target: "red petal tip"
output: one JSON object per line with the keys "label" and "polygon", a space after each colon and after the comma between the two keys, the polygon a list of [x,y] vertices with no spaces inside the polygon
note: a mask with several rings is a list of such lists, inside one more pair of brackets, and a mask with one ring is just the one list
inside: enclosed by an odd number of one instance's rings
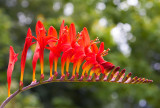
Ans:
{"label": "red petal tip", "polygon": [[125,73],[126,69],[124,69],[120,72]]}
{"label": "red petal tip", "polygon": [[114,71],[116,72],[117,71],[121,68],[120,67],[119,65],[118,67],[116,67]]}
{"label": "red petal tip", "polygon": [[39,30],[45,29],[44,28],[44,26],[42,22],[40,21],[38,21],[36,25],[37,28],[38,26]]}
{"label": "red petal tip", "polygon": [[115,68],[115,65],[111,66],[112,67],[108,70],[111,70]]}
{"label": "red petal tip", "polygon": [[38,27],[39,26],[43,25],[43,24],[39,19],[37,22]]}
{"label": "red petal tip", "polygon": [[28,31],[29,32],[31,32],[31,28],[29,26]]}
{"label": "red petal tip", "polygon": [[30,36],[31,38],[32,34],[31,29],[29,27],[28,29],[27,33],[27,37]]}
{"label": "red petal tip", "polygon": [[104,43],[103,41],[100,45],[99,52],[97,52],[101,54],[104,50]]}
{"label": "red petal tip", "polygon": [[133,75],[132,74],[131,71],[128,75],[129,76]]}

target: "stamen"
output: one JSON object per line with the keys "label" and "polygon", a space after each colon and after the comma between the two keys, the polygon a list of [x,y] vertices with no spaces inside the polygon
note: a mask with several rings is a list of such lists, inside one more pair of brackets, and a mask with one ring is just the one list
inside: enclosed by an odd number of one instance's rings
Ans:
{"label": "stamen", "polygon": [[103,51],[101,55],[104,56],[108,54],[108,51],[111,49],[107,48],[109,49]]}
{"label": "stamen", "polygon": [[96,39],[92,40],[91,41],[90,45],[95,44],[96,44],[100,43],[99,38],[98,40],[98,36]]}

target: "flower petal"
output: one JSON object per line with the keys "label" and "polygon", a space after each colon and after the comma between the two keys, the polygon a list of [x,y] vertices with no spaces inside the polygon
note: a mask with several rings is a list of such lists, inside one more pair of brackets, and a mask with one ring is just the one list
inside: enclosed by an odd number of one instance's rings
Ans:
{"label": "flower petal", "polygon": [[11,82],[11,78],[14,67],[15,62],[18,60],[17,56],[19,55],[15,53],[13,48],[14,47],[10,46],[9,56],[9,60],[7,72],[7,76],[8,88],[8,98],[10,95],[10,90]]}
{"label": "flower petal", "polygon": [[45,30],[43,23],[40,21],[38,21],[36,25],[36,33],[37,37],[45,36],[46,31]]}

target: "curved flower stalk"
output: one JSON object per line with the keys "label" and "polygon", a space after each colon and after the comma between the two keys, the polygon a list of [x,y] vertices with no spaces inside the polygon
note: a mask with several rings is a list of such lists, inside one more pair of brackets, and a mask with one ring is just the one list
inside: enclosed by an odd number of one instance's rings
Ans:
{"label": "curved flower stalk", "polygon": [[[18,90],[10,96],[10,91],[11,77],[14,66],[14,64],[17,60],[17,58],[18,54],[15,54],[13,49],[14,48],[10,47],[10,56],[8,68],[7,72],[8,90],[8,95],[9,97],[4,101],[0,107],[1,108],[2,108],[14,97],[19,93],[39,85],[54,82],[112,82],[128,84],[132,84],[149,83],[154,81],[145,78],[131,77],[132,73],[130,73],[126,75],[125,73],[125,69],[120,70],[120,67],[115,67],[115,65],[105,60],[104,59],[103,57],[107,55],[109,50],[111,50],[109,48],[105,50],[104,47],[104,42],[99,42],[98,38],[94,39],[96,40],[91,40],[88,33],[87,28],[83,28],[83,29],[80,33],[76,33],[75,25],[72,23],[69,27],[64,25],[64,21],[62,22],[59,33],[59,39],[57,32],[55,28],[51,26],[48,31],[48,33],[46,33],[46,31],[41,21],[38,21],[36,25],[36,37],[31,35],[32,34],[30,29],[28,29],[27,35],[22,53],[21,62],[21,70],[20,85],[19,90]],[[30,46],[35,43],[36,43],[36,48],[33,57],[32,65],[33,69],[33,75],[32,82],[29,86],[23,87],[23,80],[26,58],[27,52]],[[44,65],[44,50],[46,49],[50,51],[49,57],[50,69],[50,76],[47,81],[46,79],[44,82],[44,73],[43,69]],[[37,60],[40,59],[41,72],[41,76],[38,82],[35,78],[36,72],[36,68]],[[61,58],[61,72],[58,72],[57,69],[58,59]],[[69,66],[72,62],[73,66],[72,72],[69,72]],[[61,76],[60,78],[56,78],[59,73]],[[54,74],[52,74],[53,68],[53,63],[54,65]],[[97,44],[100,43],[100,47],[98,49]],[[32,42],[32,39],[35,39],[35,42]],[[79,71],[82,66],[82,72]]]}

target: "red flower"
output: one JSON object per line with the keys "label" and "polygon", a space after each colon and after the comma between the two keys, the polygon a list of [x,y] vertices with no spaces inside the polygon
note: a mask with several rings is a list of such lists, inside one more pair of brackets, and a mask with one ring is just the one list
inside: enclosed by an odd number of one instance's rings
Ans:
{"label": "red flower", "polygon": [[23,80],[25,65],[27,53],[28,50],[31,45],[35,43],[32,43],[32,36],[31,29],[29,28],[27,33],[27,37],[26,37],[24,46],[21,57],[21,73],[20,82],[20,86],[24,85],[23,84]]}
{"label": "red flower", "polygon": [[[35,70],[37,59],[40,58],[41,70],[41,77],[40,82],[44,79],[43,68],[43,63],[44,49],[46,48],[50,50],[49,58],[50,66],[50,80],[54,79],[55,80],[56,80],[57,74],[57,68],[58,58],[61,57],[61,76],[60,80],[68,79],[69,75],[69,64],[73,62],[73,66],[72,75],[70,79],[71,80],[75,80],[75,78],[80,81],[85,79],[88,78],[88,80],[93,80],[91,79],[98,81],[98,80],[107,81],[112,81],[117,82],[128,83],[135,82],[133,83],[141,82],[148,82],[151,80],[147,80],[143,79],[144,80],[134,78],[132,82],[131,77],[130,79],[131,74],[129,74],[125,77],[124,71],[119,72],[120,67],[113,68],[116,67],[111,63],[105,60],[104,60],[103,56],[107,55],[109,50],[110,49],[104,50],[104,44],[103,42],[101,43],[99,49],[96,44],[100,42],[96,40],[98,40],[97,38],[94,40],[90,40],[89,34],[86,27],[80,33],[76,34],[76,30],[74,24],[72,23],[68,29],[68,26],[64,26],[64,21],[62,22],[59,33],[59,40],[57,37],[57,33],[55,28],[51,26],[48,31],[48,35],[46,37],[46,32],[44,27],[42,23],[38,20],[36,27],[36,33],[37,37],[38,38],[32,37],[38,41],[39,47],[35,52],[33,59],[33,81],[35,81]],[[82,68],[83,70],[81,76],[79,80],[79,71],[80,67],[83,62]],[[53,61],[54,63],[54,77],[52,75],[53,65]],[[66,63],[66,76],[64,70],[64,69]],[[109,73],[111,73],[112,74],[108,77]],[[47,48],[46,45],[50,45]],[[103,74],[101,78],[100,77],[101,74]],[[94,73],[94,78],[93,76]]]}
{"label": "red flower", "polygon": [[84,47],[89,47],[90,45],[90,38],[88,33],[87,28],[84,27],[80,34],[80,39],[78,41],[79,45],[83,46]]}
{"label": "red flower", "polygon": [[[74,24],[71,24],[69,28],[67,27],[69,26],[65,26],[64,28],[64,20],[61,25],[60,31],[59,34],[59,39],[57,44],[53,43],[50,43],[49,46],[51,47],[47,49],[50,49],[49,62],[50,60],[50,77],[52,77],[52,69],[53,61],[54,59],[55,69],[55,73],[57,73],[57,63],[59,56],[60,58],[60,53],[63,52],[61,59],[61,75],[63,80],[64,76],[64,67],[66,62],[66,73],[68,73],[69,67],[70,61],[71,63],[71,58],[73,54],[73,51],[72,44],[76,42],[75,39],[76,41],[76,33]],[[56,37],[57,37],[57,34],[55,29],[51,28],[50,30],[49,28],[48,35],[50,35]]]}
{"label": "red flower", "polygon": [[102,42],[98,51],[96,58],[97,62],[102,65],[105,69],[105,70],[109,71],[113,69],[115,66],[111,63],[104,60],[103,56],[107,55],[109,50],[111,49],[104,50],[104,42]]}
{"label": "red flower", "polygon": [[[119,66],[115,68],[115,65],[114,65],[108,61],[104,60],[103,56],[107,55],[110,49],[104,50],[104,42],[101,43],[99,48],[98,49],[97,45],[99,42],[97,37],[95,40],[90,40],[89,34],[87,30],[88,29],[84,27],[82,31],[80,33],[76,33],[75,25],[72,23],[68,29],[68,26],[64,26],[64,21],[62,22],[59,33],[59,38],[58,40],[57,33],[57,32],[55,28],[51,26],[48,31],[48,34],[46,34],[46,31],[41,21],[38,21],[36,25],[36,35],[37,37],[32,36],[31,30],[29,28],[27,34],[27,35],[21,57],[21,68],[20,87],[18,91],[14,93],[14,97],[18,93],[26,90],[33,87],[43,84],[50,83],[54,81],[68,81],[83,82],[81,81],[87,82],[91,81],[93,82],[97,81],[108,82],[114,82],[127,84],[148,83],[152,82],[154,81],[143,78],[138,78],[137,76],[133,78],[131,78],[132,73],[130,72],[129,74],[125,75],[125,69],[120,70]],[[28,50],[31,45],[35,43],[35,42],[31,42],[33,37],[36,41],[36,47],[33,57],[32,65],[33,67],[33,76],[31,85],[29,85],[23,88],[23,78],[24,72],[27,53]],[[8,93],[8,97],[10,96],[11,77],[15,62],[19,59],[17,59],[18,54],[15,53],[12,47],[10,45],[9,62],[7,71]],[[43,81],[44,79],[44,74],[43,70],[44,60],[43,61],[44,56],[44,52],[45,48],[50,50],[49,58],[50,68],[50,76],[48,80]],[[35,77],[36,69],[37,60],[40,59],[41,72],[40,81],[37,83]],[[57,65],[59,57],[61,57],[61,75],[60,79],[57,79],[58,72],[57,71]],[[70,63],[73,63],[72,77],[69,76],[69,67]],[[81,76],[79,76],[79,72],[82,64],[82,71]],[[54,75],[52,75],[53,65],[53,61],[54,63]],[[66,68],[66,74],[64,71],[65,66]],[[11,99],[9,97],[8,100]]]}
{"label": "red flower", "polygon": [[[69,28],[69,30],[67,26],[65,28],[62,35],[61,34],[61,39],[64,40],[66,40],[60,45],[64,48],[62,48],[63,53],[61,59],[61,64],[62,62],[61,67],[61,69],[62,77],[66,76],[64,74],[64,66],[66,61],[66,73],[68,74],[69,69],[69,65],[71,61],[72,56],[73,56],[74,51],[74,47],[73,49],[76,39],[76,32],[75,25],[72,23]],[[74,76],[75,67],[73,65],[73,72],[72,72]]]}
{"label": "red flower", "polygon": [[32,63],[33,71],[33,75],[32,82],[36,82],[35,75],[36,71],[36,67],[37,61],[39,58],[39,53],[40,47],[38,41],[36,44],[36,48],[34,53]]}
{"label": "red flower", "polygon": [[9,56],[9,60],[7,72],[7,76],[8,88],[8,98],[10,95],[10,90],[11,82],[12,70],[13,72],[15,62],[18,60],[17,56],[19,55],[15,53],[13,48],[14,47],[10,46]]}
{"label": "red flower", "polygon": [[40,58],[41,72],[41,78],[44,79],[43,76],[44,76],[43,72],[43,68],[44,62],[43,61],[44,55],[44,51],[46,44],[47,46],[46,36],[45,32],[46,32],[44,27],[42,23],[43,22],[38,21],[36,25],[36,30],[37,42],[38,42],[40,46],[39,53]]}
{"label": "red flower", "polygon": [[[108,61],[104,60],[104,56],[108,54],[108,51],[111,49],[104,50],[104,42],[101,43],[99,48],[98,49],[97,45],[99,42],[97,37],[95,40],[90,40],[89,33],[88,34],[87,28],[84,27],[83,29],[80,33],[76,33],[75,25],[72,23],[69,28],[68,26],[64,26],[64,19],[63,21],[60,28],[59,35],[59,40],[58,37],[57,32],[55,28],[51,26],[49,29],[47,35],[45,29],[41,21],[38,21],[36,25],[36,35],[37,37],[32,36],[30,28],[28,31],[24,47],[22,54],[21,65],[21,78],[20,87],[22,87],[23,83],[23,76],[26,58],[27,51],[29,47],[33,44],[32,42],[32,38],[34,38],[37,42],[37,43],[32,63],[33,69],[33,81],[31,82],[36,82],[35,76],[37,60],[40,59],[41,71],[40,83],[42,83],[44,78],[43,69],[44,62],[43,57],[44,59],[44,52],[45,48],[50,50],[49,56],[50,70],[50,78],[48,81],[52,80],[56,80],[58,79],[56,78],[58,74],[57,69],[57,65],[59,57],[61,57],[61,78],[57,80],[59,80],[68,80],[69,74],[69,67],[70,63],[73,63],[73,66],[72,75],[69,80],[72,81],[104,81],[112,82],[129,83],[142,83],[151,82],[151,80],[140,78],[134,77],[136,78],[131,79],[131,73],[129,73],[125,78],[125,69],[123,69],[120,73],[119,71],[120,67],[117,67]],[[82,73],[80,77],[79,76],[79,71],[82,64]],[[54,75],[52,75],[53,65],[53,61],[54,63]],[[66,67],[66,72],[64,72],[64,71]]]}
{"label": "red flower", "polygon": [[49,42],[58,41],[52,36],[46,36],[46,31],[41,21],[38,21],[36,25],[36,34],[37,38],[33,38],[36,39],[39,44],[40,48],[39,53],[40,58],[41,72],[41,80],[45,79],[44,78],[43,70],[44,60],[43,61],[44,55],[44,50],[46,46]]}
{"label": "red flower", "polygon": [[[79,75],[79,70],[81,65],[85,58],[87,53],[91,52],[90,51],[89,46],[90,48],[90,38],[88,32],[86,28],[84,28],[81,32],[81,33],[77,35],[77,36],[72,43],[73,51],[72,57],[71,60],[73,64],[73,68],[71,81],[72,79],[73,81],[75,76],[75,72],[76,70],[76,75],[77,79]],[[82,75],[83,77],[86,70],[84,69],[82,73]],[[76,30],[72,30],[75,31],[76,33]],[[88,68],[90,66],[89,64]],[[76,34],[75,32],[74,34]]]}
{"label": "red flower", "polygon": [[[49,47],[50,51],[49,57],[50,69],[50,77],[52,77],[53,62],[54,60],[54,71],[56,75],[57,71],[57,65],[58,59],[60,56],[60,50],[57,46],[56,42],[52,41],[53,42],[49,42],[50,49]],[[53,38],[57,39],[57,32],[55,28],[51,26],[48,31],[48,36],[55,37]]]}

